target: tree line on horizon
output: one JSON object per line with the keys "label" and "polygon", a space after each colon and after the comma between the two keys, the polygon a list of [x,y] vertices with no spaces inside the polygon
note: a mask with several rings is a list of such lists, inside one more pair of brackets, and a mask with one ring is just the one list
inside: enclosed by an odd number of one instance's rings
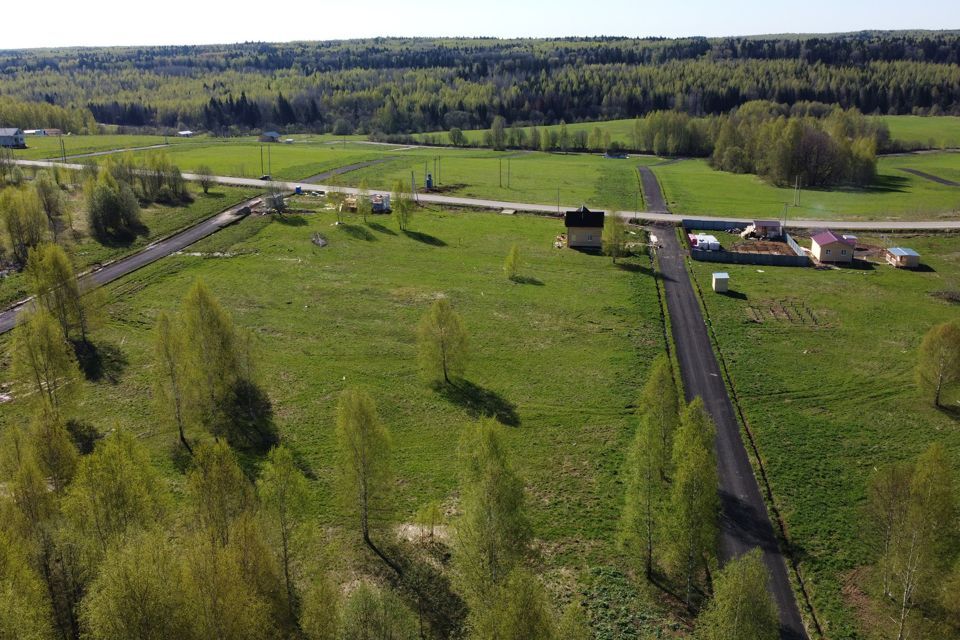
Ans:
{"label": "tree line on horizon", "polygon": [[[250,44],[210,46],[71,49],[16,51],[0,53],[0,65],[5,71],[0,91],[19,102],[37,105],[37,114],[0,104],[0,124],[36,127],[41,104],[80,111],[100,123],[150,129],[185,127],[229,134],[273,128],[341,133],[392,134],[490,127],[497,115],[519,125],[543,125],[635,117],[659,110],[676,110],[693,115],[721,114],[752,100],[769,100],[790,105],[804,101],[818,101],[880,114],[960,113],[960,82],[954,69],[960,57],[960,34],[900,32],[781,38],[682,39],[446,40],[390,39],[328,43]],[[76,133],[85,125],[67,126]]]}

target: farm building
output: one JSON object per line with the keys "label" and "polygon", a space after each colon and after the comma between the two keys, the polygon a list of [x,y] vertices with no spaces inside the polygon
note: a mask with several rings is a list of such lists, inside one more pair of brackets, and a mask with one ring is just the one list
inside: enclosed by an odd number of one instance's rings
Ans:
{"label": "farm building", "polygon": [[584,206],[581,206],[578,210],[565,212],[565,225],[567,229],[567,246],[571,248],[602,248],[602,235],[604,223],[604,212],[592,212]]}
{"label": "farm building", "polygon": [[917,268],[920,264],[920,255],[913,249],[901,247],[895,247],[887,250],[886,255],[886,259],[892,266],[900,268]]}
{"label": "farm building", "polygon": [[25,136],[23,131],[18,128],[0,128],[0,147],[15,148],[26,148]]}
{"label": "farm building", "polygon": [[184,130],[182,131],[178,131],[177,135],[180,137],[188,138],[193,137],[194,133],[193,131],[189,130]]}
{"label": "farm building", "polygon": [[40,137],[53,136],[58,136],[62,135],[62,131],[60,129],[52,128],[47,128],[45,129],[32,129],[24,130],[23,133],[27,136],[36,136]]}
{"label": "farm building", "polygon": [[853,261],[856,244],[856,238],[851,236],[842,236],[828,230],[815,234],[812,238],[811,253],[816,260],[822,263],[848,263]]}
{"label": "farm building", "polygon": [[268,131],[264,132],[259,136],[258,141],[263,142],[280,142],[280,133],[272,131]]}

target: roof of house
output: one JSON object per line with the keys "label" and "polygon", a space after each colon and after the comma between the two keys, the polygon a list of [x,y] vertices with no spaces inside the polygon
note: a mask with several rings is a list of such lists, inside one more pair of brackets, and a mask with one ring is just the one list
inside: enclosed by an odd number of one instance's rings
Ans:
{"label": "roof of house", "polygon": [[729,274],[726,272],[715,272],[712,274],[715,279],[729,279]]}
{"label": "roof of house", "polygon": [[572,227],[580,227],[595,228],[604,226],[604,211],[595,212],[591,211],[584,206],[582,206],[575,211],[568,211],[565,215],[565,226],[569,228]]}
{"label": "roof of house", "polygon": [[916,257],[920,257],[920,254],[914,250],[909,248],[899,247],[895,247],[888,250],[890,254],[901,257],[911,256]]}
{"label": "roof of house", "polygon": [[279,138],[280,134],[277,132],[271,131],[268,131],[261,134],[264,137],[274,137]]}
{"label": "roof of house", "polygon": [[18,128],[0,128],[0,135],[5,136],[11,136],[24,133]]}
{"label": "roof of house", "polygon": [[832,231],[827,230],[816,233],[811,240],[820,246],[836,243],[843,243],[851,246],[856,242],[854,237],[849,238],[838,235]]}

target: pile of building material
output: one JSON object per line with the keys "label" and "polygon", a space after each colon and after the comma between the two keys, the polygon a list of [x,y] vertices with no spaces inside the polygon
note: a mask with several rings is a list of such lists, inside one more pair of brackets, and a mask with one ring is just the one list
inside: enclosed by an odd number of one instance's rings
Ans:
{"label": "pile of building material", "polygon": [[721,250],[721,245],[718,239],[714,236],[709,234],[699,233],[695,234],[687,234],[692,247],[698,250],[705,251],[717,251]]}

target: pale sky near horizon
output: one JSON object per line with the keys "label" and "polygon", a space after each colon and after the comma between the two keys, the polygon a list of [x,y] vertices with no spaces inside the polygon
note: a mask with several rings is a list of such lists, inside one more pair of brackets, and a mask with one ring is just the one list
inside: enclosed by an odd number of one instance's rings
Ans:
{"label": "pale sky near horizon", "polygon": [[31,11],[22,3],[18,22],[8,22],[0,39],[0,49],[82,46],[231,43],[249,41],[282,42],[298,40],[325,40],[380,36],[460,36],[539,37],[615,35],[620,36],[713,36],[782,33],[822,33],[876,29],[960,29],[960,14],[952,0],[879,0],[847,2],[840,0],[809,0],[787,4],[768,0],[688,0],[684,2],[641,0],[554,0],[550,2],[522,2],[515,0],[473,0],[468,3],[432,0],[336,0],[292,0],[255,4],[244,0],[234,3],[175,0],[139,4],[118,0],[97,0],[85,3],[74,0],[53,0]]}

